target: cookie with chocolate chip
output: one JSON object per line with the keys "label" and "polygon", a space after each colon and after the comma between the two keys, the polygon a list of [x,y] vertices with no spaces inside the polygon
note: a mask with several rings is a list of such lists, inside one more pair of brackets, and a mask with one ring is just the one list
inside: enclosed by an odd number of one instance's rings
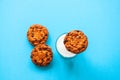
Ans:
{"label": "cookie with chocolate chip", "polygon": [[36,46],[35,47],[32,51],[31,54],[31,58],[33,63],[39,66],[45,66],[49,64],[52,60],[52,58],[53,54],[51,49],[48,45],[44,44],[40,44]]}
{"label": "cookie with chocolate chip", "polygon": [[74,31],[71,31],[66,35],[64,40],[64,44],[67,50],[73,53],[77,54],[84,51],[87,47],[88,45],[88,40],[85,34],[81,31],[77,30],[72,30]]}
{"label": "cookie with chocolate chip", "polygon": [[39,45],[37,44],[45,43],[48,38],[48,32],[47,28],[43,26],[38,24],[33,24],[35,25],[30,26],[29,30],[28,28],[27,36],[30,43],[34,46]]}

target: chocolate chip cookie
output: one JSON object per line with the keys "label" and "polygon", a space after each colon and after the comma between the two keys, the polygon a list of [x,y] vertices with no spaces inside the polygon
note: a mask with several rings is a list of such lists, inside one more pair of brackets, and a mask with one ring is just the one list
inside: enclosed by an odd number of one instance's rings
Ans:
{"label": "chocolate chip cookie", "polygon": [[31,26],[30,27],[27,33],[27,35],[28,39],[33,46],[35,46],[41,43],[45,43],[48,38],[48,32],[47,28],[43,26],[38,24],[35,24]]}
{"label": "chocolate chip cookie", "polygon": [[35,47],[32,51],[31,56],[31,58],[33,63],[39,66],[45,66],[49,64],[52,60],[52,58],[53,54],[51,49],[48,45],[44,44],[40,44],[36,46]]}
{"label": "chocolate chip cookie", "polygon": [[88,40],[85,34],[81,31],[77,30],[74,30],[70,32],[66,35],[64,40],[64,44],[67,50],[73,53],[77,54],[84,51],[87,47],[88,45]]}

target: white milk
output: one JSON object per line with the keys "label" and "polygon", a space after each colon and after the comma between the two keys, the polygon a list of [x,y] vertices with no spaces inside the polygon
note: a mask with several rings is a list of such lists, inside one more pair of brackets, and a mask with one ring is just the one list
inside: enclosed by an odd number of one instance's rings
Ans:
{"label": "white milk", "polygon": [[64,56],[62,57],[70,58],[75,56],[76,54],[73,53],[67,50],[63,42],[64,42],[64,37],[65,39],[66,34],[64,34],[60,36],[57,41],[56,46],[57,49],[60,55]]}

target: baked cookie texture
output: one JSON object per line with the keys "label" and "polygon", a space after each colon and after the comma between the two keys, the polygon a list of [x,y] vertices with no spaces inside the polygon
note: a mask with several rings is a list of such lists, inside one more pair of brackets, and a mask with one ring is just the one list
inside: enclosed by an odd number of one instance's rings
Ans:
{"label": "baked cookie texture", "polygon": [[72,30],[74,31],[71,31],[66,35],[64,40],[64,44],[67,50],[73,53],[77,54],[84,51],[87,47],[88,45],[88,40],[85,34],[81,31],[77,30]]}
{"label": "baked cookie texture", "polygon": [[39,66],[45,66],[49,64],[52,60],[52,58],[53,54],[51,49],[48,45],[44,44],[40,44],[36,46],[35,47],[32,51],[31,54],[31,58],[33,63]]}
{"label": "baked cookie texture", "polygon": [[29,28],[27,33],[27,37],[30,43],[34,46],[38,45],[39,44],[45,43],[48,38],[48,32],[47,28],[43,26],[38,24],[33,24],[35,25],[30,26],[30,28]]}

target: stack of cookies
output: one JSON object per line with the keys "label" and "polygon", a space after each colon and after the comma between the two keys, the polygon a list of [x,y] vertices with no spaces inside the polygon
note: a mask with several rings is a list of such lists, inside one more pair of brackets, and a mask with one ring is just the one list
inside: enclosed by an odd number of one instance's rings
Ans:
{"label": "stack of cookies", "polygon": [[38,24],[35,24],[31,26],[30,27],[27,33],[27,37],[30,43],[34,46],[35,46],[31,53],[31,59],[33,63],[39,66],[45,66],[49,64],[52,60],[53,53],[51,48],[46,44],[46,42],[48,38],[48,32],[47,28],[43,26]]}

